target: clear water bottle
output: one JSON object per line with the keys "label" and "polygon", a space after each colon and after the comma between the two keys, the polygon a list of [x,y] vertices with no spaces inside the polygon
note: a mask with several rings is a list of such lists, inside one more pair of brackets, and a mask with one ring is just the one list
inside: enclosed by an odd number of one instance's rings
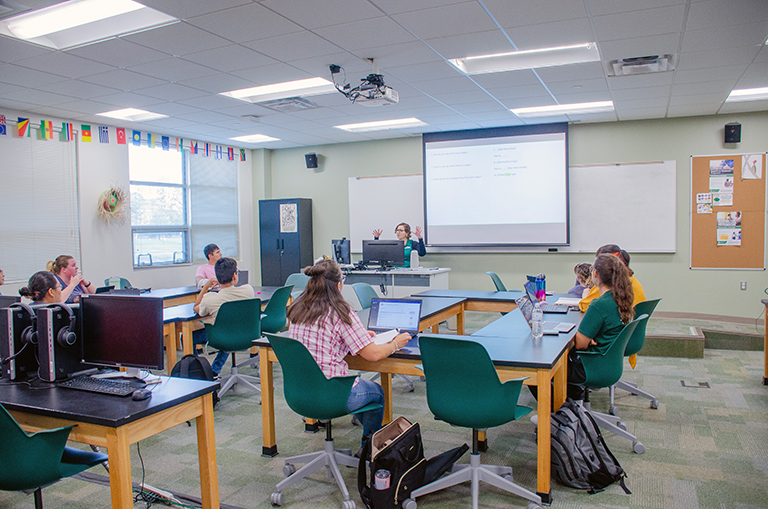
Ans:
{"label": "clear water bottle", "polygon": [[540,339],[543,335],[543,312],[541,308],[539,303],[536,303],[532,312],[532,319],[531,321],[533,338],[536,340]]}

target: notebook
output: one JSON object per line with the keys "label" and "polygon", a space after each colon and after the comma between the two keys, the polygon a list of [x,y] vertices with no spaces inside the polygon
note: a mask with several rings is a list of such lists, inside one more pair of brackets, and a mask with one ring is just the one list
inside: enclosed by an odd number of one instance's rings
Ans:
{"label": "notebook", "polygon": [[418,332],[422,302],[419,300],[383,299],[373,298],[371,304],[368,319],[367,329],[377,333],[375,342],[379,344],[388,342],[399,333],[409,333],[413,338]]}
{"label": "notebook", "polygon": [[[551,321],[544,321],[542,325],[543,333],[549,335],[554,335],[571,331],[575,327],[576,323]],[[516,304],[521,311],[530,327],[532,319],[532,314],[534,307],[534,302],[526,295],[516,300]]]}
{"label": "notebook", "polygon": [[565,314],[569,311],[569,307],[561,305],[551,304],[546,303],[546,301],[541,301],[536,298],[535,289],[534,284],[529,281],[527,281],[524,285],[525,290],[528,297],[534,305],[538,301],[543,312],[549,313],[561,313]]}

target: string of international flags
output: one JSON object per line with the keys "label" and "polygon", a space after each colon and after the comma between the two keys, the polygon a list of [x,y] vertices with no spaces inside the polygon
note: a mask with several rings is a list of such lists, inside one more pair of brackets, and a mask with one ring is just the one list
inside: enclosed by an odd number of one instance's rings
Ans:
{"label": "string of international flags", "polygon": [[[132,130],[131,143],[136,146],[141,146],[143,141],[149,148],[154,148],[158,145],[165,151],[169,151],[172,147],[177,151],[189,150],[191,154],[202,155],[206,157],[214,156],[217,160],[225,157],[224,149],[226,148],[226,158],[231,161],[236,161],[235,147],[225,147],[206,142],[193,141],[175,137],[173,144],[170,136],[159,136],[146,131],[144,139],[141,131]],[[18,117],[16,124],[16,133],[18,137],[31,137],[32,128],[29,118]],[[53,139],[54,135],[53,121],[40,120],[39,139]],[[74,123],[61,122],[60,141],[74,141]],[[110,126],[97,126],[99,143],[110,143]],[[93,139],[91,125],[81,124],[80,135],[82,142],[90,143]],[[115,127],[117,144],[127,144],[126,129]],[[5,115],[0,115],[0,135],[7,135],[8,127]],[[239,160],[244,162],[246,158],[245,149],[239,149]]]}

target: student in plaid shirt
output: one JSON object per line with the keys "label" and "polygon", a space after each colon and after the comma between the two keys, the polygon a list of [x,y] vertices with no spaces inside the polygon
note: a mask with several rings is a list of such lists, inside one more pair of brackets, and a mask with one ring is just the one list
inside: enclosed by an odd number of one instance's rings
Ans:
{"label": "student in plaid shirt", "polygon": [[[290,321],[289,334],[306,346],[327,378],[348,375],[348,366],[344,359],[347,354],[360,355],[366,360],[374,362],[384,359],[407,344],[411,338],[407,333],[399,334],[391,342],[379,345],[374,343],[375,332],[367,331],[356,314],[342,296],[343,277],[337,262],[330,260],[323,260],[304,270],[310,278],[304,291],[293,303],[288,310],[288,317]],[[352,411],[374,402],[384,404],[384,391],[377,383],[358,377],[351,390],[347,410]],[[363,445],[371,434],[381,428],[384,408],[363,412],[358,416],[363,425]]]}

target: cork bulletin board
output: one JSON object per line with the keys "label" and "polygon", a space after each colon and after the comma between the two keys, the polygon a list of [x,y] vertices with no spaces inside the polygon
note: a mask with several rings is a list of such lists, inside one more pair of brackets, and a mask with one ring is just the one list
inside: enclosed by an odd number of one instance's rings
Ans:
{"label": "cork bulletin board", "polygon": [[[691,156],[690,268],[695,269],[724,269],[765,270],[766,212],[766,153],[701,156]],[[733,193],[711,193],[713,186],[724,187]],[[733,166],[732,179],[725,175],[730,165],[731,160]],[[704,201],[713,194],[709,213]],[[744,178],[756,175],[760,178]]]}

